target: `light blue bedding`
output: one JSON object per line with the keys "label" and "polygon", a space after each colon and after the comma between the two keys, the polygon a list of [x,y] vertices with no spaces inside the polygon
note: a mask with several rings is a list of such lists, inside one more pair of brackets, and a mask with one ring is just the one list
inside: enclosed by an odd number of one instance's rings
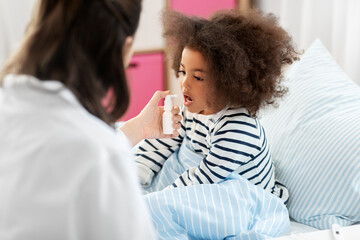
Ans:
{"label": "light blue bedding", "polygon": [[280,236],[288,229],[290,223],[287,209],[280,199],[259,187],[255,186],[246,179],[237,174],[233,174],[223,181],[217,184],[205,184],[174,188],[166,188],[182,173],[191,166],[195,166],[202,160],[202,156],[195,153],[190,149],[188,144],[184,142],[179,150],[172,155],[165,163],[162,169],[155,177],[150,187],[144,188],[146,200],[150,210],[154,224],[160,239],[263,239]]}

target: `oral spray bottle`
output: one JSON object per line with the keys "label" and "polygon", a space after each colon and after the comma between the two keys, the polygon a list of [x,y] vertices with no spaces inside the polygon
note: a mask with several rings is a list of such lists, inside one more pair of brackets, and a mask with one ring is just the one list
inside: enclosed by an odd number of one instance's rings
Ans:
{"label": "oral spray bottle", "polygon": [[166,134],[173,134],[174,128],[173,129],[172,111],[171,113],[172,107],[172,97],[177,97],[177,95],[167,95],[165,98],[164,105],[163,122],[163,133]]}

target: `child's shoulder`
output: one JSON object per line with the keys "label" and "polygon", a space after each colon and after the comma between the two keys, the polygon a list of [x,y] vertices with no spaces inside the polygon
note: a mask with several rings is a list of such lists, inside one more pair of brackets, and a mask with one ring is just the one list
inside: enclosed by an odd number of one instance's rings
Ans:
{"label": "child's shoulder", "polygon": [[240,108],[232,107],[227,107],[221,116],[218,120],[218,122],[231,121],[236,121],[240,120],[243,121],[254,122],[255,120],[249,113],[247,109],[239,107]]}
{"label": "child's shoulder", "polygon": [[213,133],[222,129],[236,129],[251,128],[255,130],[258,129],[259,125],[257,119],[251,116],[247,109],[243,108],[230,107],[226,107],[217,113],[212,115],[203,115],[189,112],[184,107],[182,112],[185,124],[185,125],[192,124],[196,123],[201,125],[209,131]]}
{"label": "child's shoulder", "polygon": [[226,109],[223,113],[218,119],[214,130],[227,129],[240,129],[247,128],[254,129],[254,130],[258,128],[258,122],[256,118],[253,118],[245,108],[238,108],[230,107]]}

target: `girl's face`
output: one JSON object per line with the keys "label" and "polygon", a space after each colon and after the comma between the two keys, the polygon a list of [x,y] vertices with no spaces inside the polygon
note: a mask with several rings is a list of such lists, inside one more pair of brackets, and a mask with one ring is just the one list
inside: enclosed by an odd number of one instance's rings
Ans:
{"label": "girl's face", "polygon": [[216,109],[212,103],[211,99],[207,99],[212,86],[212,81],[210,81],[209,68],[208,70],[207,64],[202,54],[198,51],[187,48],[184,48],[182,54],[181,65],[180,63],[179,74],[180,84],[184,99],[184,104],[190,112],[195,113],[206,115],[217,113],[221,109]]}

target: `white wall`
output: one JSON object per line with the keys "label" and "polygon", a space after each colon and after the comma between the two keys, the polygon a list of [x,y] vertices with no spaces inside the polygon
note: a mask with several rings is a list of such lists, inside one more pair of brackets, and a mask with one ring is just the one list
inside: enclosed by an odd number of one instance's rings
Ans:
{"label": "white wall", "polygon": [[356,83],[360,85],[360,6],[360,0],[256,0],[255,5],[263,11],[273,13],[278,16],[281,24],[292,36],[299,49],[306,49],[317,37],[322,41],[340,66]]}
{"label": "white wall", "polygon": [[4,62],[12,51],[17,47],[22,37],[27,24],[30,19],[32,10],[36,0],[0,0],[0,70]]}
{"label": "white wall", "polygon": [[166,0],[143,0],[142,7],[142,11],[141,15],[138,29],[135,37],[134,48],[135,51],[144,51],[158,49],[164,49],[164,42],[162,36],[162,31],[161,26],[160,15],[162,10],[165,6]]}

